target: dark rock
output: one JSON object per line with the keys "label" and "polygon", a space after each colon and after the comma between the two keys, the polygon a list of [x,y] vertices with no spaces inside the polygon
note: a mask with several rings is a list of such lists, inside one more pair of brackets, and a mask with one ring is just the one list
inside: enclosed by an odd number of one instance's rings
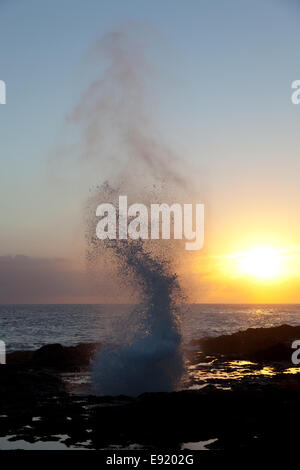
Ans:
{"label": "dark rock", "polygon": [[252,352],[247,354],[247,358],[257,362],[261,362],[265,361],[270,362],[274,361],[277,362],[291,362],[291,356],[293,351],[291,348],[291,341],[286,343],[279,343],[271,346],[267,348]]}
{"label": "dark rock", "polygon": [[7,363],[11,365],[15,365],[22,366],[28,364],[31,360],[34,353],[34,351],[15,351],[7,354],[6,360],[7,358]]}
{"label": "dark rock", "polygon": [[[88,365],[99,345],[85,344],[69,347],[54,344],[43,347],[35,352],[15,353],[8,355],[8,365],[0,366],[0,436],[14,435],[14,439],[30,442],[58,440],[58,436],[63,436],[65,445],[95,449],[102,449],[112,445],[121,447],[136,444],[148,449],[173,449],[179,451],[182,443],[218,439],[213,445],[216,449],[235,450],[285,446],[294,447],[298,445],[300,374],[293,375],[280,373],[275,376],[258,377],[254,375],[230,382],[231,389],[221,389],[211,384],[200,390],[187,390],[170,393],[145,393],[136,398],[123,396],[115,397],[97,397],[90,395],[67,394],[58,372]],[[283,357],[287,352],[291,338],[296,340],[294,327],[283,326],[275,329],[264,329],[268,342],[255,341],[255,333],[261,340],[262,334],[253,329],[244,336],[243,348],[230,350],[260,356],[273,359]],[[224,380],[225,387],[230,381]],[[229,336],[236,338],[238,334]],[[270,342],[275,337],[275,343]],[[266,349],[261,349],[262,343]]]}
{"label": "dark rock", "polygon": [[11,402],[16,405],[20,405],[29,400],[36,400],[37,397],[48,396],[46,395],[52,396],[58,393],[64,392],[65,388],[60,378],[50,374],[39,371],[16,369],[15,367],[7,365],[0,365],[0,391],[1,403]]}
{"label": "dark rock", "polygon": [[63,346],[60,344],[50,344],[42,347],[35,351],[25,351],[15,352],[7,354],[7,363],[11,365],[27,367],[53,369],[64,371],[74,371],[79,370],[88,366],[91,360],[100,346],[100,344],[94,343],[81,343],[75,346]]}
{"label": "dark rock", "polygon": [[[292,353],[291,345],[293,341],[300,338],[300,326],[282,325],[278,327],[264,328],[252,328],[229,335],[224,335],[213,338],[204,338],[190,344],[199,346],[204,353],[228,354],[248,357],[254,353],[260,352],[259,354],[262,358],[265,350],[267,356],[271,358],[272,352],[278,357],[282,357],[287,358],[288,345],[290,348],[289,358]],[[273,356],[272,360],[277,360]]]}

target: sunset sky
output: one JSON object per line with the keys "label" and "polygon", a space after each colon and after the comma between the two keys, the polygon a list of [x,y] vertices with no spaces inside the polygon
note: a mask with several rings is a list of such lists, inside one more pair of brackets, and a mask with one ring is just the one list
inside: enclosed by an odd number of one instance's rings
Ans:
{"label": "sunset sky", "polygon": [[[92,148],[86,146],[81,118],[85,94],[90,84],[104,76],[111,60],[99,51],[99,40],[112,34],[121,34],[135,50],[128,55],[138,83],[122,89],[133,95],[118,123],[128,115],[131,125],[140,126],[131,116],[131,105],[139,114],[142,103],[150,143],[154,135],[161,142],[160,147],[172,155],[178,172],[191,187],[190,199],[205,203],[205,247],[197,253],[184,253],[177,268],[192,302],[240,303],[255,302],[300,302],[300,184],[300,107],[291,103],[291,83],[300,78],[300,6],[294,0],[187,0],[112,0],[10,1],[0,0],[0,79],[5,80],[7,88],[7,105],[0,105],[0,196],[1,206],[0,259],[0,303],[43,303],[112,302],[115,298],[116,284],[100,272],[98,284],[92,283],[85,273],[84,207],[91,187],[102,183],[131,158],[129,145],[124,149],[119,126],[109,127],[109,118],[99,117],[100,128]],[[103,82],[108,92],[111,88],[106,78]],[[127,301],[125,293],[120,295],[119,302]]]}

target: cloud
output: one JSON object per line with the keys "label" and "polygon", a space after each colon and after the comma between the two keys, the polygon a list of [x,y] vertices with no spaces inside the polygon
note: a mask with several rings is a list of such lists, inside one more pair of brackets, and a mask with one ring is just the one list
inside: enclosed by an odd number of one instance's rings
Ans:
{"label": "cloud", "polygon": [[[69,260],[56,258],[36,258],[20,255],[16,256],[0,256],[0,303],[85,303],[110,302],[114,300],[115,280],[107,277],[104,271],[97,276],[97,279],[91,280],[91,276],[83,269],[75,268]],[[120,295],[120,301],[126,301],[126,297]]]}

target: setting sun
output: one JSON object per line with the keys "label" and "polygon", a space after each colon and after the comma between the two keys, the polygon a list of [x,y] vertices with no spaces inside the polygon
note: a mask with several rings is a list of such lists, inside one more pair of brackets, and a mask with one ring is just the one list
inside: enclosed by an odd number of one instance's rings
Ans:
{"label": "setting sun", "polygon": [[280,258],[278,253],[274,249],[266,247],[259,247],[255,248],[241,256],[241,260],[240,266],[241,272],[255,277],[264,279],[268,278],[272,278],[276,277],[280,275]]}
{"label": "setting sun", "polygon": [[298,274],[299,270],[299,250],[293,247],[277,249],[270,246],[257,246],[244,251],[239,251],[235,253],[220,256],[219,266],[225,275],[231,277],[245,280],[249,279],[265,281],[286,278],[290,276]]}
{"label": "setting sun", "polygon": [[207,285],[214,283],[215,289],[211,294],[211,302],[215,302],[216,297],[220,303],[233,298],[236,303],[243,303],[245,298],[254,303],[295,303],[294,299],[298,299],[300,272],[300,246],[291,244],[287,241],[280,246],[271,239],[269,244],[259,244],[257,240],[253,242],[236,244],[236,251],[211,255],[196,261],[193,267],[195,274],[200,275],[202,283],[205,281]]}

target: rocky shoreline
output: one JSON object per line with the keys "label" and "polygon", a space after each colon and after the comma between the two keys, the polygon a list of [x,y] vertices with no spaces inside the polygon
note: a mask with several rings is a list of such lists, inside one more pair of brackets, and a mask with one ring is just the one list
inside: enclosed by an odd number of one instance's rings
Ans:
{"label": "rocky shoreline", "polygon": [[[24,351],[7,354],[7,365],[0,367],[0,448],[5,448],[5,439],[16,443],[16,449],[21,441],[32,444],[42,442],[63,443],[65,448],[88,449],[106,449],[135,447],[154,449],[170,448],[180,450],[184,443],[211,441],[207,448],[213,449],[249,449],[276,445],[297,446],[298,402],[300,387],[300,375],[291,362],[291,342],[300,337],[300,328],[284,325],[275,328],[255,329],[215,338],[208,338],[190,343],[186,349],[188,372],[185,389],[177,392],[167,393],[145,393],[136,398],[122,396],[116,397],[97,397],[89,393],[73,393],[64,380],[64,373],[80,373],[86,371],[95,353],[99,348],[100,344],[82,344],[72,347],[57,345],[47,345],[36,351]],[[258,373],[267,369],[270,373]]]}

